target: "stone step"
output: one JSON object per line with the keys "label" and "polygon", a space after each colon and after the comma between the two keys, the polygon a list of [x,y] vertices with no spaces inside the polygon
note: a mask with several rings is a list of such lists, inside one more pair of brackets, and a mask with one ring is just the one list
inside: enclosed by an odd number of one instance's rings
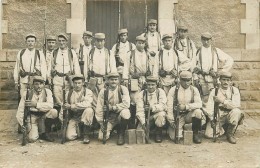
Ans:
{"label": "stone step", "polygon": [[1,92],[0,93],[0,101],[16,101],[18,98],[18,92],[16,91],[3,91]]}
{"label": "stone step", "polygon": [[4,110],[17,109],[18,107],[18,102],[16,101],[0,101],[0,110]]}

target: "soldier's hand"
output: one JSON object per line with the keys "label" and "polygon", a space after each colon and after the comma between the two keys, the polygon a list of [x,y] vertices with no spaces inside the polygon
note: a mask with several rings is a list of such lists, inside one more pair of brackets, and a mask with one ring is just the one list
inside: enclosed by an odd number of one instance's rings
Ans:
{"label": "soldier's hand", "polygon": [[145,111],[149,111],[150,107],[149,105],[145,105],[144,108]]}
{"label": "soldier's hand", "polygon": [[70,109],[71,107],[71,105],[67,103],[66,102],[63,106],[64,109]]}
{"label": "soldier's hand", "polygon": [[217,78],[217,72],[213,72],[215,71],[212,69],[209,71],[209,75],[215,78],[216,76]]}
{"label": "soldier's hand", "polygon": [[157,54],[153,51],[149,52],[152,57],[153,57]]}
{"label": "soldier's hand", "polygon": [[113,109],[113,107],[110,103],[109,105],[109,111],[112,111]]}
{"label": "soldier's hand", "polygon": [[52,80],[51,78],[48,78],[48,82],[50,86],[53,85]]}
{"label": "soldier's hand", "polygon": [[174,78],[176,78],[178,74],[177,70],[173,69],[170,71],[171,76]]}
{"label": "soldier's hand", "polygon": [[25,126],[21,126],[21,131],[22,133],[26,132],[26,127]]}
{"label": "soldier's hand", "polygon": [[223,100],[217,96],[213,96],[213,100],[217,103],[221,103],[225,101]]}
{"label": "soldier's hand", "polygon": [[199,85],[199,80],[197,79],[195,80],[194,81],[194,87],[195,85],[198,89]]}
{"label": "soldier's hand", "polygon": [[212,120],[210,121],[211,123],[211,128],[215,128],[216,127],[216,123]]}
{"label": "soldier's hand", "polygon": [[37,102],[33,101],[31,101],[31,107],[36,107],[37,106]]}
{"label": "soldier's hand", "polygon": [[174,122],[171,122],[169,123],[172,128],[176,128],[176,126]]}
{"label": "soldier's hand", "polygon": [[25,106],[28,107],[32,107],[31,102],[30,100],[25,100]]}
{"label": "soldier's hand", "polygon": [[146,128],[145,124],[142,124],[142,129],[145,130],[146,130]]}
{"label": "soldier's hand", "polygon": [[15,85],[15,90],[18,91],[19,89],[19,84],[17,82]]}
{"label": "soldier's hand", "polygon": [[197,67],[196,66],[193,70],[193,74],[194,73],[198,74],[201,73],[201,69],[200,69]]}
{"label": "soldier's hand", "polygon": [[123,85],[127,87],[128,87],[128,80],[124,80],[124,81]]}
{"label": "soldier's hand", "polygon": [[77,111],[77,108],[75,104],[71,104],[70,107],[71,110],[73,111]]}
{"label": "soldier's hand", "polygon": [[184,104],[180,104],[179,107],[180,112],[181,111],[185,111],[186,109],[186,105]]}

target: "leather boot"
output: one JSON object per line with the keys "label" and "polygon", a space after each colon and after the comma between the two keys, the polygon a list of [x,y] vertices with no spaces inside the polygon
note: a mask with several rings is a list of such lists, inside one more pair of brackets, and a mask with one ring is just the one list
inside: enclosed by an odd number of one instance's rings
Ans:
{"label": "leather boot", "polygon": [[118,129],[118,136],[117,145],[121,145],[125,144],[125,138],[124,137],[127,124],[127,120],[122,118],[121,117],[120,126]]}
{"label": "leather boot", "polygon": [[131,115],[128,125],[128,129],[135,129],[136,127],[135,123],[136,111],[136,106],[132,105],[130,105],[130,111]]}
{"label": "leather boot", "polygon": [[234,136],[234,131],[236,126],[234,125],[229,124],[227,130],[227,134],[226,134],[228,142],[232,144],[236,144],[236,140]]}
{"label": "leather boot", "polygon": [[192,120],[192,124],[193,138],[193,142],[197,144],[200,144],[201,142],[201,138],[199,134],[199,132],[201,129],[201,119],[200,119],[193,117]]}
{"label": "leather boot", "polygon": [[42,133],[40,137],[40,139],[46,140],[46,141],[50,142],[54,142],[54,141],[53,137],[52,139],[50,135],[52,123],[52,119],[48,118],[46,118],[45,121],[45,133]]}
{"label": "leather boot", "polygon": [[83,136],[84,134],[83,140],[83,144],[89,144],[90,143],[90,139],[88,134],[90,131],[90,127],[86,125],[84,125],[83,128]]}
{"label": "leather boot", "polygon": [[161,143],[162,141],[162,127],[156,127],[155,136],[155,142],[157,143]]}

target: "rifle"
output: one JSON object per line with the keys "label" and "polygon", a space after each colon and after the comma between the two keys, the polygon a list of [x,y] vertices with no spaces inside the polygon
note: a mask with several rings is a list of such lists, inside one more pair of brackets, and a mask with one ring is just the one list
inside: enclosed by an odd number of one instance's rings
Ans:
{"label": "rifle", "polygon": [[[219,109],[219,103],[215,102],[214,103],[214,113],[213,120],[214,124],[213,133],[213,142],[216,142],[217,136],[217,124]],[[215,96],[219,95],[218,94],[218,87],[216,87],[215,90]]]}
{"label": "rifle", "polygon": [[148,111],[145,111],[146,115],[146,119],[145,134],[145,139],[147,144],[148,144],[152,143],[150,141],[149,135],[150,137],[150,117],[151,107],[148,101],[148,93],[147,89],[144,90],[145,94],[145,105],[149,105],[149,107]]}
{"label": "rifle", "polygon": [[175,90],[174,99],[174,103],[173,101],[174,106],[175,106],[173,110],[174,114],[174,118],[176,126],[175,131],[175,143],[178,144],[179,144],[180,139],[179,134],[179,130],[180,114],[179,106],[178,95],[179,86],[177,83]]}
{"label": "rifle", "polygon": [[[68,109],[64,109],[66,110],[63,110],[63,116],[62,131],[62,137],[61,144],[64,144],[66,141],[66,133],[68,125],[69,119],[69,114]],[[63,78],[63,90],[62,88],[63,94],[63,102],[64,102],[63,104],[67,103],[66,96],[65,84],[64,77]],[[63,59],[63,75],[64,73],[64,57]]]}
{"label": "rifle", "polygon": [[[23,124],[23,125],[25,128],[25,130],[23,132],[22,142],[22,146],[25,146],[27,143],[27,138],[26,140],[27,134],[27,116],[30,115],[30,107],[26,107],[25,105],[24,109]],[[30,72],[28,76],[28,81],[26,91],[26,97],[25,102],[27,101],[31,101],[29,100],[30,90],[30,82],[31,70],[32,60],[31,58],[30,67]],[[30,121],[31,123],[31,119],[30,117]]]}
{"label": "rifle", "polygon": [[107,143],[106,142],[107,128],[109,113],[109,104],[108,99],[109,89],[107,86],[104,90],[104,106],[108,107],[107,108],[107,110],[103,112],[103,128],[104,126],[103,135],[103,144]]}

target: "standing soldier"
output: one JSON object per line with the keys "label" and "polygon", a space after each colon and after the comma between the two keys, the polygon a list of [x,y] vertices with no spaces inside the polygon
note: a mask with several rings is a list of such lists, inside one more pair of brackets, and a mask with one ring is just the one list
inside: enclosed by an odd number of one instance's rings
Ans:
{"label": "standing soldier", "polygon": [[[215,124],[217,124],[217,129],[217,130],[221,130],[218,127],[222,127],[224,124],[228,124],[227,130],[226,134],[228,142],[232,143],[230,144],[235,144],[236,140],[234,136],[237,126],[243,115],[240,109],[240,94],[239,89],[231,85],[231,80],[232,74],[229,72],[221,72],[220,75],[220,88],[216,88],[211,91],[209,97],[207,105],[207,112],[208,112],[211,123],[212,128],[216,126]],[[217,115],[218,117],[218,122],[214,122],[213,120],[214,112],[214,107],[217,103],[219,111]],[[216,96],[215,94],[215,89],[218,89],[217,94]]]}
{"label": "standing soldier", "polygon": [[145,83],[145,78],[153,73],[154,66],[151,65],[150,57],[149,53],[145,51],[144,46],[145,48],[145,41],[146,41],[145,37],[141,36],[137,36],[136,39],[136,49],[130,52],[125,62],[123,74],[124,85],[127,86],[130,92],[131,102],[130,110],[131,112],[131,118],[129,126],[129,128],[134,128],[135,126],[136,102],[135,98],[138,93],[140,92],[143,87]]}
{"label": "standing soldier", "polygon": [[[23,94],[17,111],[16,117],[18,121],[22,128],[22,130],[28,132],[28,137],[30,142],[35,142],[39,137],[47,141],[54,141],[50,136],[49,134],[51,130],[51,125],[53,121],[58,115],[58,114],[57,110],[53,109],[53,98],[52,93],[49,89],[45,88],[44,89],[44,85],[45,81],[43,77],[39,76],[35,76],[33,79],[33,89],[29,91],[29,100],[26,100],[26,90]],[[25,107],[29,107],[30,109],[30,113],[29,111],[30,116],[26,116],[27,118],[27,129],[23,123],[24,113]],[[39,135],[38,128],[38,124],[40,128],[44,128],[41,124],[45,125],[45,131],[43,129],[40,136]]]}
{"label": "standing soldier", "polygon": [[76,75],[72,78],[74,86],[73,89],[70,90],[66,96],[68,102],[64,104],[64,109],[65,109],[69,110],[70,118],[66,134],[66,138],[69,140],[74,140],[78,137],[80,137],[81,133],[79,128],[81,127],[81,124],[83,124],[83,133],[84,137],[83,142],[85,144],[89,144],[90,140],[88,134],[89,133],[91,128],[94,115],[94,112],[92,108],[93,95],[92,91],[84,87],[84,76],[82,75]]}
{"label": "standing soldier", "polygon": [[42,76],[46,81],[46,72],[47,70],[46,65],[46,61],[43,53],[35,48],[36,40],[36,36],[33,34],[28,34],[25,39],[26,39],[26,43],[27,47],[28,48],[20,50],[17,55],[16,62],[14,70],[14,76],[15,86],[18,91],[19,85],[20,87],[20,95],[22,95],[26,89],[28,84],[30,84],[30,81],[28,81],[28,76]]}
{"label": "standing soldier", "polygon": [[183,53],[178,51],[173,48],[173,39],[172,35],[168,34],[164,34],[162,39],[163,41],[164,46],[159,52],[159,57],[158,55],[159,61],[159,72],[161,89],[162,87],[167,95],[169,91],[172,86],[174,86],[178,79],[178,75],[180,71],[182,71],[190,69],[191,64],[188,58],[184,56],[184,54]]}
{"label": "standing soldier", "polygon": [[96,33],[94,37],[95,39],[95,48],[92,49],[89,54],[90,59],[90,63],[88,68],[84,70],[85,74],[85,78],[91,78],[97,81],[97,85],[99,90],[104,87],[104,85],[105,75],[106,75],[111,72],[117,72],[115,58],[116,57],[110,56],[110,53],[108,49],[104,47],[105,41],[105,34],[103,33]]}
{"label": "standing soldier", "polygon": [[194,42],[189,38],[188,33],[188,28],[186,26],[182,25],[178,25],[177,30],[177,37],[175,38],[174,45],[174,49],[180,52],[181,52],[190,60],[191,64],[191,69],[190,67],[191,73],[193,70],[196,66],[196,52],[197,50]]}
{"label": "standing soldier", "polygon": [[128,39],[128,30],[126,29],[121,29],[118,31],[118,35],[117,42],[112,48],[111,53],[115,56],[117,71],[119,73],[120,77],[121,80],[122,78],[124,64],[126,57],[130,51],[135,50],[135,48],[136,48],[134,44],[129,42]]}
{"label": "standing soldier", "polygon": [[82,45],[81,43],[80,48],[77,49],[78,59],[79,57],[79,63],[81,71],[82,74],[86,74],[84,73],[84,69],[87,70],[89,65],[89,53],[90,51],[93,47],[91,43],[92,42],[93,34],[93,33],[89,31],[85,31],[83,34],[82,40],[83,38],[84,44]]}
{"label": "standing soldier", "polygon": [[[45,56],[46,60],[47,70],[47,72],[50,71],[51,67],[51,61],[53,57],[53,52],[55,48],[56,44],[56,40],[57,41],[55,36],[47,36],[46,41],[47,39],[47,48]],[[50,82],[51,78],[50,74],[47,74],[47,79],[46,84],[52,83]]]}
{"label": "standing soldier", "polygon": [[[113,127],[119,124],[118,129],[118,137],[117,144],[122,146],[125,142],[124,136],[127,125],[128,120],[130,117],[130,112],[128,108],[129,108],[130,104],[130,99],[128,90],[126,87],[119,84],[119,74],[117,73],[109,73],[107,76],[108,84],[105,88],[101,89],[100,94],[99,92],[96,111],[96,118],[101,127],[98,137],[101,140],[105,138],[106,141],[109,137],[110,136],[110,132],[113,128]],[[109,122],[102,122],[106,120]],[[103,137],[104,134],[106,137]],[[105,130],[105,134],[104,133]]]}
{"label": "standing soldier", "polygon": [[164,90],[157,88],[157,84],[158,80],[156,77],[152,77],[150,76],[146,78],[147,85],[147,89],[144,90],[139,93],[137,98],[136,107],[137,105],[137,110],[136,115],[139,120],[141,125],[144,130],[146,126],[147,114],[149,110],[151,114],[149,120],[153,121],[153,124],[154,122],[156,127],[155,136],[155,142],[160,143],[162,142],[162,127],[165,125],[166,121],[166,115],[167,105],[166,107],[167,99]]}
{"label": "standing soldier", "polygon": [[[167,108],[168,106],[167,114],[167,118],[169,122],[171,127],[169,130],[169,134],[171,139],[174,140],[174,132],[172,128],[178,129],[178,128],[175,128],[175,125],[179,125],[179,130],[179,135],[175,135],[178,137],[183,137],[182,133],[183,127],[186,123],[192,123],[193,138],[193,142],[196,143],[201,143],[201,139],[199,135],[199,131],[201,130],[201,123],[203,112],[199,109],[202,107],[202,103],[199,92],[197,88],[191,85],[192,81],[192,73],[188,71],[182,71],[180,74],[180,84],[173,87],[170,90],[167,97]],[[176,110],[178,110],[180,116],[179,117],[179,123],[175,123],[175,120],[177,116],[175,116]]]}
{"label": "standing soldier", "polygon": [[208,98],[210,90],[214,88],[217,84],[218,73],[219,63],[223,63],[222,70],[223,71],[228,71],[232,68],[233,62],[234,62],[232,57],[228,55],[221,50],[217,48],[215,48],[212,44],[212,36],[210,33],[206,32],[201,35],[201,39],[203,46],[199,48],[196,55],[197,55],[197,64],[193,71],[194,73],[194,82],[195,86],[199,89],[202,99],[203,103],[203,107],[205,107],[208,100]]}
{"label": "standing soldier", "polygon": [[[55,100],[55,104],[60,106],[63,104],[62,87],[65,86],[65,89],[67,93],[72,86],[71,76],[75,74],[80,74],[80,69],[78,61],[77,56],[74,50],[68,48],[68,39],[67,35],[63,34],[59,34],[58,37],[58,42],[59,48],[55,49],[53,52],[53,56],[51,64],[51,68],[49,74],[51,75],[53,83],[53,92]],[[65,83],[62,82],[65,81]]]}

